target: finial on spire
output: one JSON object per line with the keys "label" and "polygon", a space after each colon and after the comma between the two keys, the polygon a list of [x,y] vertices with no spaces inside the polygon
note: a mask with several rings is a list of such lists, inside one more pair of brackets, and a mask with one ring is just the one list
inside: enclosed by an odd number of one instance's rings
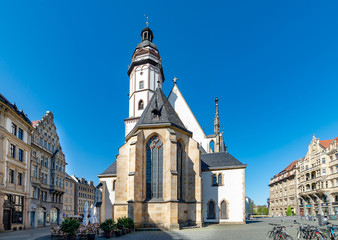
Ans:
{"label": "finial on spire", "polygon": [[175,85],[176,83],[178,79],[179,78],[174,77],[172,81],[174,82]]}
{"label": "finial on spire", "polygon": [[149,22],[149,17],[145,15],[144,15],[146,18],[147,19],[146,24],[148,28]]}

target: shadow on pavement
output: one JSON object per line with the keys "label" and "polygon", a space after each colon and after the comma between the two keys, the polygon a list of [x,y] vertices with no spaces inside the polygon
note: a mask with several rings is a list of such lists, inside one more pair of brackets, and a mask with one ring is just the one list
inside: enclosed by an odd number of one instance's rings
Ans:
{"label": "shadow on pavement", "polygon": [[255,220],[246,220],[246,224],[257,223],[261,222],[263,221]]}
{"label": "shadow on pavement", "polygon": [[[170,235],[163,231],[135,231],[128,234],[120,236],[121,237],[112,237],[107,239],[109,239],[137,240],[167,240],[180,239],[182,238],[178,238],[170,236]],[[52,236],[48,235],[46,236],[35,238],[35,240],[50,240]],[[101,240],[106,239],[106,238],[103,237],[102,236],[94,238],[97,240]],[[85,239],[87,238],[83,238],[81,239]]]}

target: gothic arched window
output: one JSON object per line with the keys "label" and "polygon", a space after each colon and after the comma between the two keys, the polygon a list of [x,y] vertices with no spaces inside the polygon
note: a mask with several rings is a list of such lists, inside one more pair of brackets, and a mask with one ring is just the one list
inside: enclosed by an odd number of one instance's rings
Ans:
{"label": "gothic arched window", "polygon": [[212,184],[213,186],[217,186],[217,178],[216,174],[213,174],[212,177]]}
{"label": "gothic arched window", "polygon": [[163,144],[158,136],[153,136],[148,142],[146,148],[146,195],[147,199],[158,198],[163,198]]}
{"label": "gothic arched window", "polygon": [[178,174],[177,179],[177,197],[178,199],[182,199],[183,198],[183,194],[182,190],[183,190],[182,186],[183,186],[182,182],[183,176],[183,163],[182,165],[183,157],[183,149],[181,144],[179,143],[181,142],[177,142],[177,170]]}
{"label": "gothic arched window", "polygon": [[210,152],[214,152],[214,149],[215,145],[214,147],[215,144],[213,140],[212,141],[211,140],[209,144]]}
{"label": "gothic arched window", "polygon": [[222,174],[219,174],[218,177],[218,185],[220,185],[221,186],[223,182],[222,179]]}
{"label": "gothic arched window", "polygon": [[226,201],[223,200],[221,203],[221,219],[228,219],[227,212],[227,207],[228,209]]}
{"label": "gothic arched window", "polygon": [[216,218],[215,209],[215,202],[212,200],[210,200],[207,207],[208,211],[207,218],[210,219],[214,219]]}
{"label": "gothic arched window", "polygon": [[143,110],[144,106],[144,104],[142,100],[140,100],[138,104],[138,110]]}

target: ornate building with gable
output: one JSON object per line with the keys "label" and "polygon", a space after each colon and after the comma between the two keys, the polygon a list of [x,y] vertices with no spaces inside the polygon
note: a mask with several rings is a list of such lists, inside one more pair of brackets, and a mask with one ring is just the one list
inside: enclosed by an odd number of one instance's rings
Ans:
{"label": "ornate building with gable", "polygon": [[134,52],[128,72],[130,80],[129,85],[129,116],[125,121],[125,144],[119,148],[119,153],[115,161],[102,173],[97,176],[102,184],[102,203],[100,211],[100,220],[127,216],[134,219],[136,227],[157,227],[169,229],[177,228],[188,225],[201,226],[206,222],[239,223],[245,223],[245,171],[246,165],[240,162],[227,152],[220,129],[218,99],[216,99],[216,106],[214,126],[214,133],[206,136],[177,86],[176,81],[167,99],[162,90],[162,86],[165,80],[161,60],[157,46],[153,42],[153,32],[147,27],[141,31],[142,42],[138,44]]}
{"label": "ornate building with gable", "polygon": [[43,116],[41,120],[32,121],[32,125],[34,129],[32,137],[31,165],[30,184],[31,185],[29,210],[30,214],[30,223],[32,228],[56,224],[60,224],[63,213],[63,196],[65,192],[65,171],[66,165],[65,156],[62,150],[54,121],[53,112],[47,111],[45,116]]}

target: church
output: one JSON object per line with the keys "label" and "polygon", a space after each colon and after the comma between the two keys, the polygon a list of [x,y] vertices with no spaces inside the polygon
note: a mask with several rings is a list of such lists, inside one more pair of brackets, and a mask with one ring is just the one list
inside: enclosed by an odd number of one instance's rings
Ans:
{"label": "church", "polygon": [[102,173],[98,175],[102,188],[102,204],[100,208],[100,221],[110,218],[116,219],[125,216],[130,217],[134,220],[136,228],[147,228],[152,227],[168,229],[176,229],[186,226],[202,226],[206,223],[245,224],[245,172],[246,164],[242,164],[227,151],[220,128],[218,99],[216,98],[215,105],[214,134],[206,135],[194,115],[178,87],[175,78],[173,87],[167,98],[162,89],[165,79],[158,48],[153,42],[153,33],[148,26],[141,31],[142,42],[137,45],[128,70],[129,82],[129,116],[125,121],[125,142],[120,148],[115,161]]}

